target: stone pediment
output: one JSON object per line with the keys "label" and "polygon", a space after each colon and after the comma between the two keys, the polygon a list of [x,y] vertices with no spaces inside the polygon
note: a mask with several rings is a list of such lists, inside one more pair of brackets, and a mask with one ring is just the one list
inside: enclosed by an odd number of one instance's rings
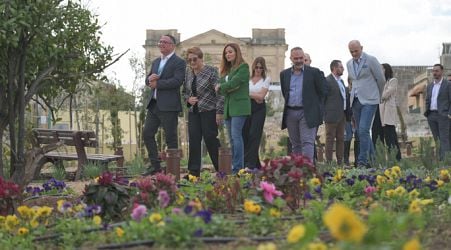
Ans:
{"label": "stone pediment", "polygon": [[247,44],[243,41],[214,29],[212,29],[208,31],[192,37],[185,40],[181,42],[182,46],[185,45],[201,46],[202,45],[211,45],[215,44],[220,45],[224,45],[228,43],[236,43],[240,45],[244,45]]}

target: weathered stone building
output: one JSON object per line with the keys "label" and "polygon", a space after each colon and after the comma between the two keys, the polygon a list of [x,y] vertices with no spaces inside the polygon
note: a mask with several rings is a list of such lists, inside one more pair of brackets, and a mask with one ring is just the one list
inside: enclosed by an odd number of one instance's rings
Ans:
{"label": "weathered stone building", "polygon": [[188,48],[195,46],[200,47],[204,53],[204,61],[208,64],[219,67],[223,51],[225,44],[233,42],[239,44],[244,58],[247,63],[252,64],[254,58],[261,56],[265,58],[270,76],[273,82],[279,82],[279,72],[284,69],[285,56],[288,46],[285,41],[285,30],[281,28],[277,29],[253,29],[252,31],[252,37],[237,38],[213,29],[182,41],[180,41],[180,34],[177,29],[161,30],[152,30],[150,29],[146,31],[146,38],[144,46],[146,52],[145,56],[146,60],[146,69],[149,70],[151,62],[160,55],[159,49],[157,45],[161,36],[165,34],[170,34],[174,36],[178,43],[176,49],[178,55],[184,56]]}

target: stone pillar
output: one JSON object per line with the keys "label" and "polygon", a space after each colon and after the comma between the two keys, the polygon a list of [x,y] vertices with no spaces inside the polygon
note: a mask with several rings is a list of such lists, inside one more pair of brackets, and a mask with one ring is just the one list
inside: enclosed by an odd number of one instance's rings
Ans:
{"label": "stone pillar", "polygon": [[167,149],[166,152],[167,153],[166,158],[166,172],[167,174],[171,174],[175,176],[176,181],[180,180],[180,152],[182,152],[178,149]]}
{"label": "stone pillar", "polygon": [[230,175],[232,171],[232,156],[231,149],[227,147],[220,147],[219,150],[219,157],[218,161],[219,167],[219,172],[226,173],[224,174]]}

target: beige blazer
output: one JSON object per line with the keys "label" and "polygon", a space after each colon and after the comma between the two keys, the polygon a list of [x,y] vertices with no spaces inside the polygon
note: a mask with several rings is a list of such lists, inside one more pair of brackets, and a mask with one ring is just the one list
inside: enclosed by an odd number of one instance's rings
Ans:
{"label": "beige blazer", "polygon": [[397,90],[398,80],[395,78],[391,78],[391,79],[387,81],[384,87],[381,99],[381,103],[379,104],[380,114],[380,115],[382,126],[389,125],[396,125],[397,117],[397,109],[396,111],[397,103],[396,99],[397,97]]}

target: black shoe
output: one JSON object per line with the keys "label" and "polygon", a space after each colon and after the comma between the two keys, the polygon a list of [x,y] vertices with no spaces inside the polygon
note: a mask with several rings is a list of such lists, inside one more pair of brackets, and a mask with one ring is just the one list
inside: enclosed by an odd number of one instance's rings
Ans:
{"label": "black shoe", "polygon": [[163,172],[162,171],[161,167],[155,168],[156,167],[151,167],[147,169],[142,175],[143,176],[155,175],[155,174],[159,173]]}

